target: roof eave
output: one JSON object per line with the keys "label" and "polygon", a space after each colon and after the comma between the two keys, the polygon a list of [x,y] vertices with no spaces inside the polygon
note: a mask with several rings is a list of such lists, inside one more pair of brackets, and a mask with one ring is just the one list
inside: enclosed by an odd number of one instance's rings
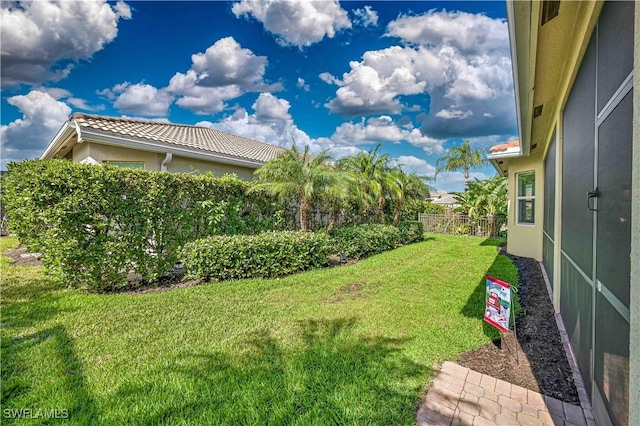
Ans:
{"label": "roof eave", "polygon": [[499,164],[497,159],[489,159],[489,161],[494,168],[498,174],[498,175],[503,176],[504,174],[502,169],[501,168],[500,164]]}
{"label": "roof eave", "polygon": [[76,130],[69,119],[62,126],[46,147],[41,155],[40,155],[39,159],[45,159],[52,158],[57,151],[76,131]]}
{"label": "roof eave", "polygon": [[508,30],[509,34],[517,118],[518,129],[520,144],[520,155],[525,156],[530,155],[531,133],[531,120],[533,107],[537,41],[538,26],[537,19],[540,9],[540,2],[531,1],[516,1],[510,0],[506,2]]}
{"label": "roof eave", "polygon": [[195,149],[187,147],[175,146],[171,146],[155,143],[148,140],[113,135],[83,126],[82,133],[84,141],[91,141],[108,145],[130,148],[136,148],[146,151],[164,153],[170,152],[170,153],[184,157],[198,159],[249,168],[256,169],[265,163],[261,161],[238,158]]}
{"label": "roof eave", "polygon": [[489,154],[485,157],[489,160],[496,159],[500,159],[514,157],[518,157],[522,156],[520,150],[516,151],[507,152],[509,151],[492,154]]}
{"label": "roof eave", "polygon": [[486,157],[497,172],[501,176],[503,176],[506,170],[502,170],[506,167],[504,164],[500,164],[501,161],[507,160],[511,158],[521,157],[522,154],[519,148],[517,151],[508,151],[491,154],[488,154]]}

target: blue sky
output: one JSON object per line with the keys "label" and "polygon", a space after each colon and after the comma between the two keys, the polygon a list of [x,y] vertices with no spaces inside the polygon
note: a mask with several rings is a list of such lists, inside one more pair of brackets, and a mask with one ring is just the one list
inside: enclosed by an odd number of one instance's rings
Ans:
{"label": "blue sky", "polygon": [[[409,170],[432,176],[436,159],[466,138],[477,149],[517,138],[513,88],[504,2],[380,2],[295,1],[183,2],[50,2],[42,0],[35,2],[2,2],[2,96],[1,113],[2,169],[10,161],[37,157],[70,114],[81,112],[203,125],[282,146],[309,144],[316,151],[329,148],[337,158],[382,144],[382,149]],[[435,187],[446,190],[463,190],[462,173],[439,174]],[[474,171],[473,177],[484,178],[495,175],[489,165]]]}

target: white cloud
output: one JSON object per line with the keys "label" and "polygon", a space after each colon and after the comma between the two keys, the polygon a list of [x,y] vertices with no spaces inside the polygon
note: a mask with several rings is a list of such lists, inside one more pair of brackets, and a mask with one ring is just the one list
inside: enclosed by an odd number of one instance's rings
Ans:
{"label": "white cloud", "polygon": [[74,107],[80,109],[90,111],[101,111],[105,109],[104,105],[97,105],[93,106],[88,104],[86,100],[80,98],[74,97],[70,97],[65,101]]}
{"label": "white cloud", "polygon": [[244,48],[232,37],[225,37],[217,41],[204,52],[192,55],[192,70],[196,72],[199,78],[198,85],[206,87],[222,87],[232,85],[236,85],[246,90],[259,90],[263,88],[264,84],[262,80],[267,62],[266,56],[256,56],[251,50]]}
{"label": "white cloud", "polygon": [[378,15],[376,11],[371,8],[372,7],[367,5],[360,9],[356,9],[352,12],[355,15],[354,24],[359,25],[366,27],[371,26],[377,26],[378,20]]}
{"label": "white cloud", "polygon": [[255,102],[252,106],[255,112],[256,119],[261,122],[287,122],[293,119],[289,113],[290,103],[285,99],[280,99],[268,93],[261,93]]}
{"label": "white cloud", "polygon": [[303,78],[298,77],[297,82],[297,84],[296,84],[298,88],[302,88],[304,91],[308,92],[310,91],[310,87],[305,81]]}
{"label": "white cloud", "polygon": [[40,92],[45,93],[52,97],[53,99],[58,100],[71,97],[72,93],[68,90],[60,88],[52,87],[46,87],[40,86],[35,88],[32,90]]}
{"label": "white cloud", "polygon": [[393,46],[382,50],[365,52],[360,62],[354,61],[350,62],[350,71],[343,74],[342,85],[336,92],[336,97],[325,105],[331,112],[350,117],[381,113],[398,114],[402,112],[403,106],[399,96],[422,94],[428,87],[444,83],[446,68],[440,59],[431,51],[421,47],[417,48]]}
{"label": "white cloud", "polygon": [[304,0],[242,0],[232,6],[232,11],[238,18],[245,15],[252,16],[261,23],[267,31],[275,35],[278,43],[282,45],[290,45],[302,48],[321,41],[325,37],[332,38],[339,30],[351,28],[351,23],[345,10],[341,8],[337,0],[310,1]]}
{"label": "white cloud", "polygon": [[350,71],[344,73],[340,81],[326,72],[319,75],[323,80],[340,86],[336,91],[336,96],[324,105],[332,112],[349,118],[379,114],[399,114],[416,109],[403,103],[403,97],[413,95],[430,95],[430,114],[419,114],[422,133],[436,139],[513,133],[516,126],[512,76],[506,23],[502,20],[461,12],[442,12],[430,11],[420,16],[401,16],[389,24],[386,35],[400,38],[405,45],[365,52],[361,60],[349,63]]}
{"label": "white cloud", "polygon": [[[419,175],[423,176],[434,177],[436,169],[434,165],[423,159],[413,156],[401,156],[396,159],[396,163],[400,164],[404,171],[408,173],[414,172]],[[464,191],[465,180],[463,172],[443,172],[438,174],[435,182],[429,183],[440,190],[451,192],[453,191],[460,192]],[[492,177],[481,172],[472,172],[470,175],[470,180],[478,179],[483,180]]]}
{"label": "white cloud", "polygon": [[484,15],[456,11],[450,12],[443,11],[439,12],[431,11],[425,14],[416,16],[404,15],[389,23],[386,35],[400,38],[408,42],[425,46],[432,46],[449,45],[462,52],[474,54],[508,51],[508,33],[506,21],[501,19],[493,19]]}
{"label": "white cloud", "polygon": [[330,138],[334,143],[347,146],[352,145],[368,145],[387,142],[399,143],[405,141],[415,146],[423,148],[424,151],[430,153],[438,153],[443,152],[442,146],[444,141],[430,138],[421,134],[418,129],[407,128],[406,123],[400,125],[388,116],[371,117],[367,120],[363,119],[358,123],[346,122],[337,127],[334,133]]}
{"label": "white cloud", "polygon": [[177,98],[177,104],[198,114],[214,114],[226,108],[226,101],[236,98],[247,92],[268,92],[282,90],[282,84],[267,84],[264,80],[264,75],[267,63],[267,58],[263,56],[256,56],[251,50],[244,48],[231,37],[227,37],[217,41],[204,52],[192,55],[192,68],[185,73],[176,73],[170,81],[166,91]]}
{"label": "white cloud", "polygon": [[71,108],[63,102],[57,100],[49,94],[42,91],[32,90],[26,95],[13,96],[6,100],[9,104],[19,109],[23,116],[6,125],[2,125],[0,129],[0,140],[2,140],[2,168],[5,168],[8,162],[38,157],[61,126],[63,122],[67,120],[71,112]]}
{"label": "white cloud", "polygon": [[[465,187],[465,180],[463,172],[443,172],[438,174],[436,181],[431,185],[437,188],[449,192],[463,192]],[[482,172],[471,172],[469,180],[472,181],[476,179],[481,180],[485,180],[495,175],[488,175]]]}
{"label": "white cloud", "polygon": [[295,125],[289,112],[290,104],[287,100],[278,98],[268,93],[261,93],[252,106],[254,113],[250,114],[243,108],[239,108],[231,115],[215,123],[204,121],[196,124],[213,128],[218,130],[289,148],[294,141],[300,146],[313,145],[312,139]]}
{"label": "white cloud", "polygon": [[240,107],[231,115],[215,123],[204,121],[197,124],[261,141],[289,148],[294,141],[299,146],[309,145],[314,153],[324,149],[329,149],[338,157],[354,154],[361,151],[360,145],[374,145],[380,143],[394,143],[407,142],[415,146],[421,147],[427,153],[443,153],[442,145],[444,141],[432,139],[421,134],[419,130],[412,128],[405,122],[399,125],[388,116],[381,116],[357,123],[346,122],[337,127],[331,137],[312,138],[305,132],[298,128],[289,112],[290,104],[286,99],[282,99],[267,93],[261,93],[252,106],[253,114]]}
{"label": "white cloud", "polygon": [[266,92],[282,90],[281,83],[269,84],[263,80],[268,58],[262,56],[256,56],[251,50],[244,48],[230,36],[217,41],[204,52],[192,54],[192,67],[184,73],[178,72],[171,78],[167,86],[163,88],[157,88],[149,84],[143,83],[132,84],[128,82],[119,83],[112,88],[96,92],[115,102],[114,106],[124,113],[141,116],[161,117],[167,115],[170,105],[174,102],[178,105],[200,115],[218,113],[227,106],[226,101],[236,98],[248,92]]}
{"label": "white cloud", "polygon": [[408,173],[415,173],[422,176],[426,176],[433,177],[436,170],[435,166],[429,163],[425,160],[414,156],[399,156],[396,160],[397,163],[400,164],[403,170]]}
{"label": "white cloud", "polygon": [[227,100],[233,99],[239,96],[243,93],[239,86],[233,85],[218,87],[205,87],[198,85],[199,77],[194,70],[190,70],[185,73],[176,73],[171,79],[167,88],[168,92],[178,97],[176,103],[180,106],[201,115],[217,113],[225,108]]}
{"label": "white cloud", "polygon": [[282,99],[267,93],[261,93],[252,106],[253,113],[250,113],[243,108],[239,108],[232,114],[215,123],[207,121],[201,121],[195,125],[214,128],[214,129],[277,145],[288,148],[295,142],[299,148],[309,144],[312,152],[318,152],[324,149],[329,149],[337,158],[356,153],[361,150],[353,145],[346,145],[338,143],[330,138],[312,138],[305,132],[297,127],[289,112],[290,104],[286,99]]}
{"label": "white cloud", "polygon": [[158,89],[151,85],[144,83],[140,83],[132,84],[128,82],[124,82],[116,85],[111,89],[104,89],[98,93],[116,101],[112,105],[123,113],[143,116],[162,117],[167,115],[169,107],[173,100],[172,96],[164,89]]}
{"label": "white cloud", "polygon": [[81,98],[75,97],[73,95],[70,91],[61,88],[40,86],[33,89],[33,90],[45,93],[49,95],[56,100],[65,100],[66,103],[76,108],[89,111],[93,111],[104,110],[104,105],[98,105],[92,106],[87,103],[87,101]]}
{"label": "white cloud", "polygon": [[332,85],[342,86],[344,83],[337,78],[331,74],[327,72],[324,72],[319,74],[319,78],[323,81],[328,84],[334,84]]}
{"label": "white cloud", "polygon": [[118,30],[118,20],[131,18],[131,10],[127,4],[120,1],[112,7],[104,1],[80,2],[65,1],[59,2],[41,0],[37,1],[13,1],[0,3],[0,36],[2,40],[1,67],[2,86],[11,86],[23,83],[36,84],[46,81],[57,81],[66,77],[77,62],[83,59],[87,59],[116,38]]}
{"label": "white cloud", "polygon": [[466,118],[473,115],[473,111],[461,111],[456,109],[444,110],[444,109],[439,111],[439,112],[435,114],[436,117],[448,119],[454,119],[452,118],[459,119]]}

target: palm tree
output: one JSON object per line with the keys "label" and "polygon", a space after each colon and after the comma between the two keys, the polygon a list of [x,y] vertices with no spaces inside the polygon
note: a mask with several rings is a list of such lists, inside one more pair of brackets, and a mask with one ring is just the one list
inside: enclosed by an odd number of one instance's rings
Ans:
{"label": "palm tree", "polygon": [[276,159],[268,162],[256,170],[255,174],[258,178],[257,183],[251,190],[264,189],[284,199],[292,197],[299,203],[300,223],[300,229],[306,232],[309,228],[309,221],[313,200],[327,192],[331,188],[335,181],[334,171],[330,163],[331,157],[327,149],[316,155],[309,155],[309,145],[305,146],[304,152],[300,153],[294,143],[291,149],[284,152]]}
{"label": "palm tree", "polygon": [[472,150],[469,140],[464,140],[461,146],[452,148],[448,153],[437,159],[436,166],[436,173],[434,179],[441,171],[450,172],[462,169],[464,171],[465,183],[469,180],[471,168],[477,168],[487,164],[488,160],[484,156],[483,150]]}
{"label": "palm tree", "polygon": [[508,203],[508,183],[506,178],[501,176],[498,176],[484,181],[483,188],[484,208],[488,221],[488,232],[489,236],[495,236],[496,232],[495,220],[496,216],[501,214],[506,216]]}
{"label": "palm tree", "polygon": [[341,215],[347,206],[351,195],[349,189],[349,183],[346,174],[333,165],[334,173],[334,181],[332,185],[327,188],[323,193],[320,200],[324,206],[328,208],[330,215],[327,224],[327,232],[331,232],[337,223]]}
{"label": "palm tree", "polygon": [[508,185],[505,177],[497,176],[483,181],[476,180],[468,183],[465,192],[461,194],[455,194],[456,200],[460,203],[461,207],[471,218],[477,219],[486,215],[488,223],[488,235],[493,237],[496,233],[495,218],[499,215],[506,216],[508,200]]}
{"label": "palm tree", "polygon": [[380,144],[374,148],[367,152],[361,152],[354,156],[347,157],[342,159],[339,164],[339,168],[345,172],[352,190],[358,197],[362,204],[364,219],[367,220],[370,210],[377,206],[377,217],[379,222],[383,223],[383,211],[386,200],[385,196],[387,176],[391,169],[389,165],[390,159],[388,154],[379,154]]}
{"label": "palm tree", "polygon": [[429,197],[430,186],[425,182],[432,180],[430,177],[420,176],[414,172],[407,174],[398,166],[389,173],[388,186],[391,196],[395,201],[395,211],[392,223],[395,227],[398,223],[404,206],[407,201],[416,199],[423,200]]}

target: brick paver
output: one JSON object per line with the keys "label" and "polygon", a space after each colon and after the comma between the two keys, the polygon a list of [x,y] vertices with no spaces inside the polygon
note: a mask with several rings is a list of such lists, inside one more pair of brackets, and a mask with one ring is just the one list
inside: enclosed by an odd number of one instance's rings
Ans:
{"label": "brick paver", "polygon": [[528,425],[543,426],[566,425],[594,425],[590,411],[581,408],[538,393],[474,371],[451,362],[444,362],[418,412],[417,419],[417,426],[470,426],[481,425],[504,426]]}

